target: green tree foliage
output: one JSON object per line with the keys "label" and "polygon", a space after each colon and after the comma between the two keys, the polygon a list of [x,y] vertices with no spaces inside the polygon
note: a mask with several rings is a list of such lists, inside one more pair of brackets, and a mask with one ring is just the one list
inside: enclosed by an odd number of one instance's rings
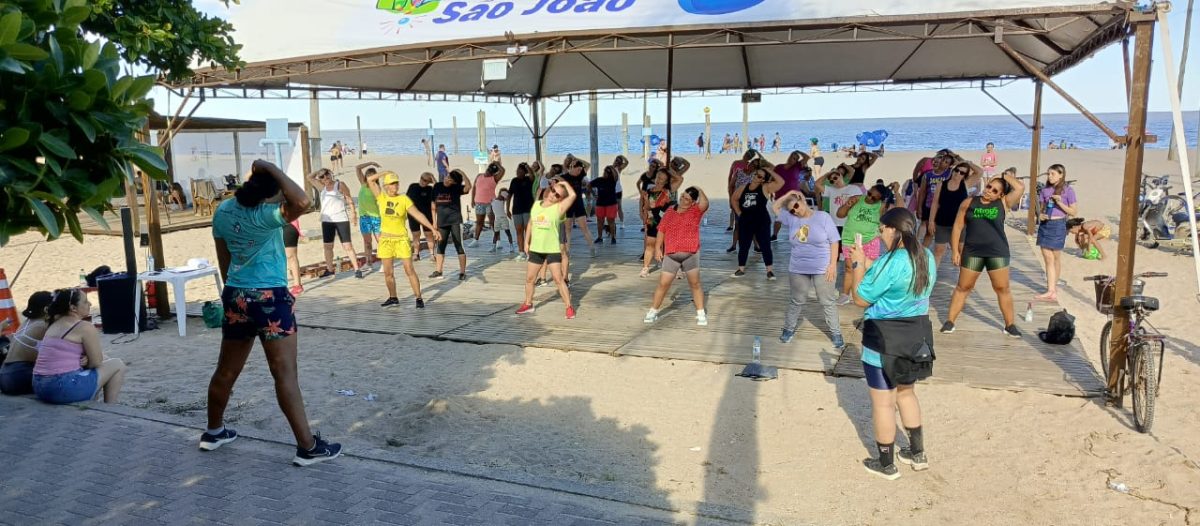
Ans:
{"label": "green tree foliage", "polygon": [[[103,225],[102,212],[110,207],[110,198],[119,193],[130,162],[158,180],[166,177],[166,165],[161,150],[136,141],[135,133],[141,131],[154,106],[148,95],[159,75],[169,79],[187,78],[193,58],[231,68],[239,66],[236,46],[228,35],[233,30],[226,22],[201,15],[187,2],[160,0],[0,0],[0,247],[13,235],[35,228],[53,240],[65,232],[82,241],[78,214],[84,211]],[[132,62],[152,72],[141,76],[128,73]]]}

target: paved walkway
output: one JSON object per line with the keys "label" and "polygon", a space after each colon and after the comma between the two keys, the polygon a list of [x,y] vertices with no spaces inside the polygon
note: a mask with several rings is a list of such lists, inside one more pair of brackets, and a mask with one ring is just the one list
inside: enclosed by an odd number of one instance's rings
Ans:
{"label": "paved walkway", "polygon": [[213,453],[197,450],[198,431],[176,425],[75,406],[48,406],[35,400],[0,396],[0,465],[4,466],[0,482],[0,525],[55,524],[333,524],[576,525],[580,526],[673,524],[681,518],[665,511],[493,481],[431,471],[354,457],[352,452],[331,462],[306,468],[291,466],[292,447],[243,437]]}

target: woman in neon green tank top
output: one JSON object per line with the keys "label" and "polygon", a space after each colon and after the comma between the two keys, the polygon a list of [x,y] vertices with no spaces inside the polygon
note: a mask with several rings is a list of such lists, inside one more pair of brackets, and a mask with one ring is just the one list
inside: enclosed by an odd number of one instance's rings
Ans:
{"label": "woman in neon green tank top", "polygon": [[534,283],[539,271],[544,264],[548,266],[561,298],[566,306],[566,319],[573,319],[576,315],[571,303],[569,290],[564,280],[563,257],[559,234],[565,215],[578,197],[572,186],[556,176],[543,193],[541,201],[535,202],[531,210],[530,223],[523,241],[525,251],[529,256],[527,265],[524,301],[516,314],[525,314],[534,312],[533,299]]}

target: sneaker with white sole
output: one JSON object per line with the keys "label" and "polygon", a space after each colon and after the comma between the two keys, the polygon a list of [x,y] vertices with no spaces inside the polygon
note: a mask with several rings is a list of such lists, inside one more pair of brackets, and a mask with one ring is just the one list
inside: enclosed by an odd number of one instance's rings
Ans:
{"label": "sneaker with white sole", "polygon": [[295,466],[307,466],[337,458],[341,454],[342,450],[341,444],[327,442],[318,434],[314,436],[315,444],[313,448],[306,450],[298,447],[296,454],[292,461]]}
{"label": "sneaker with white sole", "polygon": [[646,314],[644,318],[644,323],[650,324],[656,322],[658,318],[659,311],[655,309],[649,309]]}
{"label": "sneaker with white sole", "polygon": [[954,333],[956,328],[955,323],[950,321],[946,321],[941,328],[940,332],[944,334],[950,334]]}
{"label": "sneaker with white sole", "polygon": [[232,429],[225,427],[221,432],[214,435],[206,432],[202,433],[201,439],[199,445],[199,449],[203,451],[212,451],[217,449],[223,445],[236,440],[238,436],[236,432]]}
{"label": "sneaker with white sole", "polygon": [[706,311],[702,310],[698,310],[696,315],[697,325],[700,326],[708,326],[708,321]]}
{"label": "sneaker with white sole", "polygon": [[851,296],[843,294],[839,298],[837,304],[840,305],[846,305],[850,304],[853,300]]}
{"label": "sneaker with white sole", "polygon": [[888,480],[897,480],[900,476],[900,472],[894,463],[884,466],[877,458],[870,458],[863,461],[864,468],[867,472]]}
{"label": "sneaker with white sole", "polygon": [[911,466],[914,471],[922,471],[929,468],[928,460],[924,452],[913,454],[910,448],[906,447],[901,447],[897,452],[897,460],[902,463]]}

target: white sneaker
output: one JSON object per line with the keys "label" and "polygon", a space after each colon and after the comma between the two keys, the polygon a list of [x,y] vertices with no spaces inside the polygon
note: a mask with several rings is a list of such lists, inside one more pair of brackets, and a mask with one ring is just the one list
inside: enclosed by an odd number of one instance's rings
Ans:
{"label": "white sneaker", "polygon": [[851,304],[852,300],[851,296],[843,294],[839,298],[838,302],[836,303],[839,305],[846,305]]}
{"label": "white sneaker", "polygon": [[705,310],[698,310],[696,315],[697,325],[700,326],[707,326],[708,322]]}
{"label": "white sneaker", "polygon": [[497,245],[493,245],[489,248],[488,252],[491,253],[495,253],[498,251],[498,247]]}
{"label": "white sneaker", "polygon": [[477,244],[477,239],[471,238],[468,242],[466,246],[469,247],[475,247]]}
{"label": "white sneaker", "polygon": [[657,320],[659,311],[655,309],[649,309],[644,318],[644,323],[648,324],[653,323]]}

